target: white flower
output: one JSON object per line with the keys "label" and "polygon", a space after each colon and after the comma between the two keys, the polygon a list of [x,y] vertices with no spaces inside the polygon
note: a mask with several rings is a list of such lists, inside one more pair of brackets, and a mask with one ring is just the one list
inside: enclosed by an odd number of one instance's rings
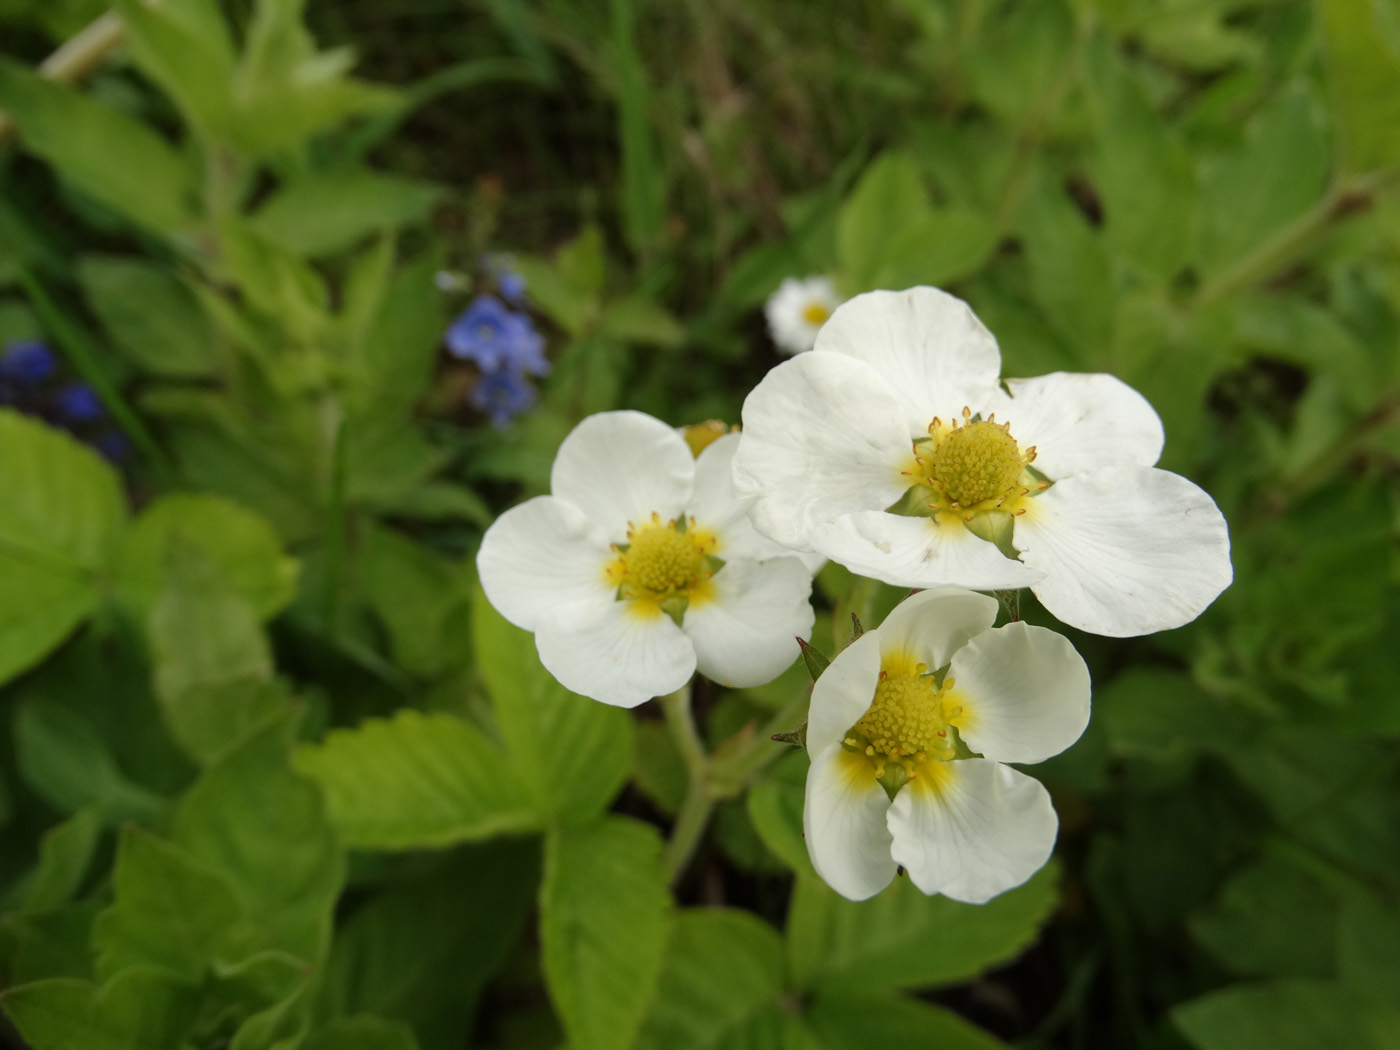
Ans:
{"label": "white flower", "polygon": [[1047,861],[1054,844],[1058,822],[1047,792],[1039,782],[1001,763],[1035,763],[1063,751],[1081,735],[1089,718],[1090,684],[1086,666],[1068,641],[1052,631],[1016,622],[992,630],[999,603],[986,596],[950,587],[918,593],[898,606],[879,629],[868,631],[836,657],[814,685],[806,741],[811,758],[804,812],[805,839],[815,869],[830,886],[852,900],[866,899],[887,886],[901,864],[919,890],[979,904],[1024,882]]}
{"label": "white flower", "polygon": [[811,349],[821,328],[842,300],[829,279],[822,276],[813,276],[803,279],[790,277],[783,280],[779,287],[768,299],[764,309],[771,336],[780,351],[791,356]]}
{"label": "white flower", "polygon": [[1154,468],[1164,442],[1160,419],[1143,397],[1110,375],[1057,373],[999,384],[1000,355],[995,341],[963,302],[932,287],[859,295],[838,309],[822,330],[814,351],[774,368],[747,398],[734,473],[736,493],[756,498],[752,516],[759,531],[794,549],[814,549],[855,571],[899,586],[924,587],[947,584],[983,589],[1030,588],[1062,622],[1102,635],[1131,636],[1177,627],[1197,617],[1232,580],[1226,523],[1212,499],[1188,479]]}
{"label": "white flower", "polygon": [[476,562],[487,598],[513,624],[534,632],[541,662],[566,688],[606,703],[629,707],[682,687],[696,670],[721,684],[744,687],[767,683],[795,659],[794,635],[809,637],[814,617],[809,601],[812,577],[797,556],[756,533],[730,487],[731,462],[739,435],[720,437],[694,458],[682,436],[660,421],[635,411],[600,413],[582,421],[562,443],[551,471],[552,495],[536,497],[506,512],[487,530]]}

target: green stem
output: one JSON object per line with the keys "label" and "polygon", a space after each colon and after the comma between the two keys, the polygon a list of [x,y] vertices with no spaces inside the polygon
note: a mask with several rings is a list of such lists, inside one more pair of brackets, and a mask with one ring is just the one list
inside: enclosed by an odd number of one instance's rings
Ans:
{"label": "green stem", "polygon": [[688,866],[707,827],[715,802],[709,787],[709,759],[693,718],[691,684],[687,684],[680,689],[659,700],[670,732],[689,774],[686,795],[664,851],[663,858],[674,886]]}

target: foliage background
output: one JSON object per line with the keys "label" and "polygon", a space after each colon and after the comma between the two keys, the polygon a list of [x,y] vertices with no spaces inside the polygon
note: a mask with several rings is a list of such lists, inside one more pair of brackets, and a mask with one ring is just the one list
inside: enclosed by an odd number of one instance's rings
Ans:
{"label": "foliage background", "polygon": [[[0,960],[11,1045],[59,1048],[547,1048],[1148,1047],[1228,1050],[1400,1046],[1400,717],[1396,548],[1400,405],[1400,11],[1391,0],[1023,0],[1015,3],[464,0],[117,2],[127,42],[76,88],[35,78],[31,67],[105,9],[90,0],[4,0],[0,100],[19,132],[0,158],[0,342],[45,339],[98,394],[134,449],[118,468],[19,406],[0,411]],[[627,405],[678,423],[737,418],[742,397],[775,360],[758,308],[783,276],[830,272],[845,292],[933,283],[964,296],[1001,342],[1008,375],[1110,370],[1149,396],[1167,424],[1166,465],[1214,493],[1232,526],[1236,583],[1196,624],[1140,641],[1073,636],[1095,675],[1095,718],[1076,748],[1040,768],[1062,818],[1058,860],[1032,883],[980,909],[922,897],[902,882],[866,905],[843,902],[814,879],[799,836],[804,757],[765,740],[800,719],[805,673],[745,692],[697,688],[702,740],[670,733],[652,704],[631,715],[570,697],[539,668],[530,640],[490,611],[472,580],[472,552],[495,511],[544,489],[557,441],[586,413]],[[483,251],[511,251],[555,363],[536,411],[497,431],[464,405],[476,373],[442,353],[442,330],[466,300],[433,286],[443,267],[476,276]],[[819,646],[840,648],[849,610],[874,625],[900,595],[830,568],[820,576]],[[712,822],[694,859],[666,846],[689,789]]]}

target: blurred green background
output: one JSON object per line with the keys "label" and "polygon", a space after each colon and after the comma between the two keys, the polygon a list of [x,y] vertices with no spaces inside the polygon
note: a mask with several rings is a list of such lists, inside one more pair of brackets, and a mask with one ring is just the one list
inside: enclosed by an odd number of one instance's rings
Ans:
{"label": "blurred green background", "polygon": [[[1400,6],[1393,0],[869,0],[357,0],[0,1],[0,315],[4,354],[39,342],[55,361],[0,372],[0,971],[7,1017],[35,1050],[594,1048],[1137,1047],[1209,1050],[1400,1047],[1400,600]],[[1236,582],[1197,623],[1150,639],[1073,638],[1095,677],[1094,719],[1079,745],[1040,768],[1062,819],[1053,868],[983,909],[921,898],[906,883],[861,906],[839,900],[814,878],[799,837],[804,756],[767,743],[807,681],[800,667],[762,690],[697,689],[713,821],[697,856],[671,879],[661,844],[694,772],[649,704],[631,716],[563,694],[477,592],[470,557],[495,512],[546,489],[557,443],[584,414],[632,406],[677,425],[737,418],[744,395],[777,360],[760,308],[784,277],[829,274],[843,294],[932,283],[964,297],[1001,342],[1007,376],[1107,370],[1144,392],[1166,423],[1164,465],[1212,492],[1231,525]],[[450,320],[509,273],[525,279],[526,313],[553,363],[532,407],[497,427],[480,408],[483,373],[443,350]],[[873,626],[900,595],[830,567],[819,578],[818,645],[839,648],[849,610]]]}

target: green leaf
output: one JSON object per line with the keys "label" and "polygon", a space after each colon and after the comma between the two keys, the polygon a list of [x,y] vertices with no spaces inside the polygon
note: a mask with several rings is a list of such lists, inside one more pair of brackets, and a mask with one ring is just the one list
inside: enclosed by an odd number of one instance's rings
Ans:
{"label": "green leaf", "polygon": [[656,987],[671,922],[671,904],[658,834],[652,827],[623,817],[610,817],[589,826],[556,829],[548,835],[540,919],[543,965],[550,994],[574,1050],[624,1050],[632,1045]]}
{"label": "green leaf", "polygon": [[262,621],[272,618],[295,598],[299,568],[297,561],[285,555],[278,537],[265,520],[230,500],[211,494],[177,493],[160,498],[146,508],[122,540],[117,567],[119,593],[143,622],[169,584],[168,561],[171,544],[177,541],[204,553],[217,573],[217,585],[244,600]]}
{"label": "green leaf", "polygon": [[344,878],[345,859],[330,824],[320,789],[291,768],[287,720],[279,718],[241,742],[202,775],[182,800],[174,819],[172,841],[199,861],[221,873],[233,886],[264,947],[280,949],[314,964],[322,957],[329,937],[332,909]]}
{"label": "green leaf", "polygon": [[437,259],[426,255],[399,269],[391,278],[362,337],[354,342],[346,365],[350,384],[346,395],[355,418],[386,418],[402,428],[401,418],[421,396],[429,380],[446,325],[442,296],[432,282],[432,273],[437,267]]}
{"label": "green leaf", "polygon": [[767,1045],[776,1045],[781,1015],[779,1000],[784,988],[785,969],[782,940],[775,930],[751,914],[733,909],[706,908],[680,911],[667,950],[654,1003],[635,1045],[636,1050],[692,1050],[732,1048],[767,1035]]}
{"label": "green leaf", "polygon": [[628,343],[636,343],[668,348],[679,346],[685,340],[685,330],[670,312],[650,298],[637,294],[614,301],[607,305],[599,320],[598,335]]}
{"label": "green leaf", "polygon": [[606,252],[601,228],[595,224],[588,224],[578,234],[559,248],[555,257],[555,265],[559,279],[576,295],[583,301],[596,304],[602,295],[606,282]]}
{"label": "green leaf", "polygon": [[213,4],[184,0],[155,7],[138,0],[117,0],[116,4],[135,63],[175,101],[187,121],[211,139],[222,139],[226,134],[234,99],[231,94],[235,55],[225,22]]}
{"label": "green leaf", "polygon": [[380,174],[366,170],[353,171],[303,177],[280,188],[251,216],[252,227],[261,235],[300,256],[323,256],[347,249],[372,234],[422,223],[443,194],[438,186],[418,180]]}
{"label": "green leaf", "polygon": [[586,326],[592,322],[597,306],[594,298],[571,287],[556,266],[545,260],[518,253],[513,260],[514,269],[526,280],[531,301],[551,320],[571,336],[577,337],[583,334]]}
{"label": "green leaf", "polygon": [[583,823],[602,811],[621,788],[631,767],[634,742],[632,722],[625,711],[573,694],[557,682],[540,664],[531,634],[511,625],[492,608],[478,585],[475,591],[472,613],[473,638],[480,674],[491,696],[500,731],[540,813],[561,822]]}
{"label": "green leaf", "polygon": [[939,1006],[894,995],[849,995],[837,992],[816,997],[806,1015],[807,1023],[826,1050],[861,1050],[873,1046],[925,1046],[948,1050],[1005,1050],[1006,1044],[970,1024],[951,1011]]}
{"label": "green leaf", "polygon": [[132,968],[99,987],[88,982],[70,979],[45,980],[11,988],[4,993],[3,1006],[7,1015],[33,1050],[148,1050],[179,1047],[194,1016],[196,1001],[193,989],[166,972],[150,968]]}
{"label": "green leaf", "polygon": [[622,173],[621,200],[623,225],[629,244],[635,252],[644,256],[657,245],[662,235],[666,216],[666,179],[649,119],[650,91],[647,81],[647,69],[638,52],[636,40],[637,11],[632,0],[610,0],[611,26],[610,70],[616,81]]}
{"label": "green leaf", "polygon": [[139,368],[163,376],[187,378],[212,376],[219,366],[218,333],[193,294],[163,268],[129,257],[86,255],[79,260],[78,277],[89,305],[101,320],[112,340]]}
{"label": "green leaf", "polygon": [[1339,918],[1337,944],[1337,976],[1349,987],[1369,994],[1379,1002],[1393,1001],[1395,988],[1400,987],[1400,907],[1367,897],[1350,899],[1343,902]]}
{"label": "green leaf", "polygon": [[941,896],[925,897],[905,878],[896,879],[893,886],[870,900],[857,903],[843,899],[815,878],[799,877],[788,917],[788,957],[794,980],[799,987],[846,992],[925,987],[962,982],[1015,957],[1033,942],[1057,901],[1057,874],[1053,867],[1042,870],[1027,883],[982,905],[963,904]]}
{"label": "green leaf", "polygon": [[144,226],[162,233],[190,226],[195,219],[190,206],[194,193],[193,171],[180,154],[153,131],[116,110],[93,101],[74,89],[43,78],[10,61],[0,61],[0,107],[15,121],[26,147],[47,161],[88,195]]}
{"label": "green leaf", "polygon": [[334,824],[349,846],[364,849],[421,849],[484,839],[533,829],[539,825],[528,793],[498,748],[475,727],[453,715],[404,710],[388,720],[372,719],[353,729],[332,730],[321,744],[301,748],[297,766],[324,788]]}
{"label": "green leaf", "polygon": [[471,597],[460,581],[456,568],[422,545],[389,528],[373,528],[365,536],[357,557],[360,589],[368,606],[388,633],[390,649],[396,662],[410,673],[436,675],[463,659],[463,647],[455,629],[457,615],[465,610]]}
{"label": "green leaf", "polygon": [[907,155],[887,152],[871,164],[839,211],[837,231],[837,251],[841,275],[854,291],[875,288],[890,247],[916,225],[931,221],[932,209],[917,163]]}
{"label": "green leaf", "polygon": [[0,490],[5,496],[0,502],[0,683],[33,665],[54,648],[93,610],[97,600],[96,578],[109,564],[112,545],[124,523],[126,512],[118,478],[111,468],[94,452],[62,433],[8,409],[0,409]]}
{"label": "green leaf", "polygon": [[1113,276],[1103,242],[1065,193],[1047,183],[1043,177],[1026,197],[1019,216],[1019,228],[1028,261],[1031,293],[1053,330],[1087,362],[1102,358],[1110,340],[1115,299]]}
{"label": "green leaf", "polygon": [[1341,164],[1349,174],[1361,174],[1400,166],[1400,55],[1393,37],[1382,31],[1380,5],[1369,0],[1329,0],[1316,6],[1329,65],[1329,80],[1338,118]]}
{"label": "green leaf", "polygon": [[46,909],[67,902],[76,894],[87,874],[100,839],[101,824],[97,810],[89,808],[81,810],[65,821],[46,832],[39,843],[39,863],[29,883],[25,904],[28,909]]}
{"label": "green leaf", "polygon": [[134,965],[160,967],[193,982],[200,982],[211,965],[227,955],[247,929],[240,929],[243,918],[235,893],[228,881],[181,850],[139,827],[128,825],[122,829],[113,876],[115,901],[98,916],[92,936],[99,978],[107,979]]}
{"label": "green leaf", "polygon": [[851,292],[880,289],[900,289],[922,284],[943,285],[957,281],[979,268],[996,248],[999,237],[996,227],[988,217],[969,209],[950,208],[933,210],[899,225],[879,247],[873,269],[865,281],[846,289]]}
{"label": "green leaf", "polygon": [[804,789],[803,784],[809,762],[804,752],[796,751],[790,756],[784,756],[768,777],[750,790],[747,799],[748,813],[755,829],[765,845],[791,869],[801,875],[815,877],[806,845],[803,828]]}
{"label": "green leaf", "polygon": [[16,707],[14,729],[19,774],[37,794],[64,812],[76,812],[92,805],[108,825],[128,820],[150,821],[161,811],[165,800],[128,779],[118,767],[107,745],[90,721],[48,697],[35,695]]}
{"label": "green leaf", "polygon": [[271,651],[251,604],[222,581],[214,561],[175,533],[168,545],[165,584],[147,619],[147,634],[153,659],[155,691],[172,735],[192,758],[207,766],[252,728],[285,705],[283,693],[274,681]]}
{"label": "green leaf", "polygon": [[1345,1047],[1349,1050],[1397,1050],[1400,1046],[1400,1011],[1381,1005],[1330,982],[1295,980],[1231,986],[1176,1007],[1170,1014],[1176,1025],[1197,1050],[1314,1050],[1319,1047]]}
{"label": "green leaf", "polygon": [[452,851],[438,858],[428,871],[399,878],[365,901],[339,925],[319,994],[318,1014],[324,1018],[366,1013],[409,1021],[427,1050],[444,1050],[464,1046],[473,1028],[478,994],[500,967],[520,933],[539,881],[539,851],[534,841],[508,839]]}
{"label": "green leaf", "polygon": [[85,900],[74,904],[48,910],[12,912],[0,918],[0,940],[5,941],[7,978],[12,986],[59,977],[90,980],[93,975],[91,933],[95,917],[103,905],[99,901]]}
{"label": "green leaf", "polygon": [[418,1043],[409,1027],[401,1022],[371,1016],[338,1019],[313,1033],[300,1046],[299,1050],[418,1050]]}

